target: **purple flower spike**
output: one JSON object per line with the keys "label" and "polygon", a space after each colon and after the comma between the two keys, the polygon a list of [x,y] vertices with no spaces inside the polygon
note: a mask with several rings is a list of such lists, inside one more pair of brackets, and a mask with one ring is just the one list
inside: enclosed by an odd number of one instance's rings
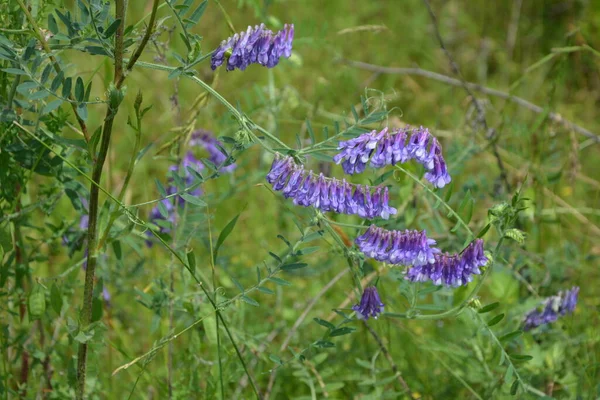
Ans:
{"label": "purple flower spike", "polygon": [[575,309],[579,291],[579,287],[574,286],[571,290],[561,291],[556,295],[545,299],[541,305],[543,306],[541,309],[537,308],[529,312],[524,319],[524,330],[527,331],[542,325],[554,322],[561,316],[572,313]]}
{"label": "purple flower spike", "polygon": [[305,170],[303,166],[297,165],[291,157],[283,157],[276,155],[266,179],[276,191],[282,191],[284,197],[293,199],[294,204],[306,207],[314,207],[324,212],[333,211],[342,214],[358,215],[364,218],[371,219],[378,217],[388,219],[390,215],[396,214],[397,210],[389,205],[389,192],[387,187],[380,187],[372,188],[368,186],[351,184],[334,178],[325,177],[322,173],[317,175],[311,171]]}
{"label": "purple flower spike", "polygon": [[264,23],[253,27],[249,26],[246,32],[238,33],[224,41],[221,44],[214,52],[211,58],[211,68],[214,70],[226,62],[226,71],[231,71],[236,69],[244,70],[251,64],[258,64],[271,68],[275,67],[278,63],[281,57],[289,58],[291,55],[294,32],[294,26],[286,24],[283,29],[276,34],[265,28]]}
{"label": "purple flower spike", "polygon": [[367,320],[371,317],[377,319],[379,314],[384,312],[384,305],[381,300],[377,291],[376,287],[372,286],[364,289],[363,295],[362,295],[360,303],[351,308],[357,313],[357,317],[362,320]]}
{"label": "purple flower spike", "polygon": [[441,146],[437,139],[425,128],[411,129],[407,127],[390,131],[387,127],[379,132],[375,130],[361,135],[356,138],[340,142],[338,147],[339,153],[332,158],[337,164],[341,164],[346,174],[354,174],[363,172],[369,162],[372,167],[381,168],[387,165],[393,165],[406,162],[413,159],[423,165],[426,170],[425,178],[431,182],[435,187],[441,188],[451,181],[443,155]]}
{"label": "purple flower spike", "polygon": [[408,230],[404,231],[391,231],[372,225],[371,225],[367,231],[356,239],[355,242],[360,250],[367,256],[386,263],[401,265],[421,266],[435,262],[435,255],[439,253],[439,249],[432,247],[436,244],[435,240],[427,238],[425,230],[421,232]]}
{"label": "purple flower spike", "polygon": [[488,260],[484,253],[483,246],[483,240],[477,239],[471,242],[461,254],[456,254],[440,253],[436,254],[432,263],[412,267],[407,272],[406,279],[415,282],[431,281],[434,285],[442,285],[450,287],[455,287],[465,285],[472,281],[473,276],[481,273],[480,268],[486,265]]}

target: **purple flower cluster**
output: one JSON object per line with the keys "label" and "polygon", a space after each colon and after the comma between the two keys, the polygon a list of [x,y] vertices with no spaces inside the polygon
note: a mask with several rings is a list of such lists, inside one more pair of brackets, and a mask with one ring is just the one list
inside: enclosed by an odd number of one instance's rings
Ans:
{"label": "purple flower cluster", "polygon": [[275,34],[270,30],[266,29],[264,24],[253,27],[249,26],[246,32],[238,33],[224,41],[221,44],[214,52],[211,59],[211,68],[214,70],[225,62],[227,72],[236,69],[244,70],[251,64],[256,63],[269,68],[275,67],[278,63],[281,57],[289,58],[291,56],[292,44],[294,33],[294,25],[285,24],[284,29]]}
{"label": "purple flower cluster", "polygon": [[362,295],[360,303],[351,308],[356,312],[358,318],[362,320],[366,320],[370,317],[377,319],[380,313],[384,312],[384,305],[381,300],[377,291],[376,287],[372,286],[364,289],[363,295]]}
{"label": "purple flower cluster", "polygon": [[579,287],[573,287],[571,290],[561,291],[556,295],[548,298],[542,303],[543,308],[531,310],[525,317],[524,322],[524,330],[527,331],[542,325],[554,322],[561,316],[571,313],[575,310],[579,291]]}
{"label": "purple flower cluster", "polygon": [[431,281],[436,285],[442,285],[451,287],[455,287],[467,284],[473,279],[472,275],[481,273],[480,268],[486,265],[489,259],[484,255],[483,240],[477,239],[471,242],[461,254],[436,254],[433,262],[419,266],[413,266],[407,272],[406,279],[414,282]]}
{"label": "purple flower cluster", "polygon": [[391,264],[396,264],[416,266],[420,266],[434,262],[435,256],[440,250],[431,246],[436,244],[435,240],[427,238],[425,230],[421,232],[412,230],[400,231],[391,231],[372,225],[371,225],[367,231],[356,239],[355,242],[360,250],[367,256]]}
{"label": "purple flower cluster", "polygon": [[378,217],[386,219],[398,211],[394,208],[389,206],[389,193],[387,187],[377,187],[372,190],[369,186],[353,184],[333,178],[328,178],[321,174],[317,175],[310,171],[306,171],[303,166],[297,165],[291,157],[281,157],[277,155],[266,178],[268,182],[272,184],[275,191],[282,191],[285,198],[293,198],[294,204],[306,207],[312,206],[324,212],[333,211],[341,214],[358,215],[363,218],[370,219]]}
{"label": "purple flower cluster", "polygon": [[198,130],[193,133],[190,143],[191,146],[196,146],[203,147],[209,154],[209,159],[216,167],[220,167],[219,171],[228,173],[234,171],[237,167],[235,163],[226,166],[222,165],[227,161],[228,157],[218,148],[224,145],[209,132],[202,130]]}
{"label": "purple flower cluster", "polygon": [[427,129],[422,127],[413,129],[403,128],[389,131],[387,127],[379,132],[375,130],[363,134],[356,138],[340,142],[338,148],[341,152],[334,156],[334,160],[337,164],[341,163],[346,174],[354,174],[363,172],[369,162],[373,168],[381,168],[387,165],[393,165],[411,160],[415,160],[424,166],[427,171],[424,177],[436,187],[441,188],[450,182],[451,178],[448,173],[446,163],[443,157],[440,143]]}

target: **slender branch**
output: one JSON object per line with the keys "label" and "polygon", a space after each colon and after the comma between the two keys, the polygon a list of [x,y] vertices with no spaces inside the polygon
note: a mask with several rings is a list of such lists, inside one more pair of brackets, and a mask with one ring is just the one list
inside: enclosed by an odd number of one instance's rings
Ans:
{"label": "slender branch", "polygon": [[508,194],[512,191],[503,162],[498,152],[495,129],[490,129],[487,123],[484,108],[466,83],[457,64],[445,45],[440,33],[437,19],[428,0],[423,0],[423,1],[427,8],[433,24],[436,37],[442,50],[445,54],[455,75],[460,79],[461,85],[471,98],[478,114],[478,121],[484,128],[486,132],[486,137],[492,146],[492,152],[497,162],[498,167],[500,171],[500,177],[504,184]]}
{"label": "slender branch", "polygon": [[378,344],[383,354],[386,358],[391,366],[392,370],[397,378],[400,384],[402,385],[406,392],[410,393],[410,389],[406,382],[403,378],[400,372],[391,355],[381,339],[375,331],[367,322],[368,321],[363,321],[364,325],[373,337]]}
{"label": "slender branch", "polygon": [[[459,80],[448,76],[431,71],[419,68],[388,67],[371,64],[358,61],[346,60],[341,61],[347,65],[360,69],[388,74],[411,75],[415,75],[438,81],[453,86],[462,87],[463,83]],[[507,92],[487,87],[476,83],[468,82],[463,82],[469,89],[483,93],[487,95],[500,98],[514,103],[537,114],[542,114],[546,113],[546,109],[520,97],[515,96]],[[546,116],[553,122],[559,124],[568,129],[576,132],[591,139],[596,143],[600,143],[600,136],[581,126],[564,118],[559,114],[555,112],[551,112]]]}
{"label": "slender branch", "polygon": [[[144,36],[130,59],[128,60],[126,68],[126,73],[130,72],[133,68],[137,61],[141,55],[151,36],[154,30],[159,0],[154,0],[150,17],[149,23]],[[125,74],[122,74],[117,83],[117,87],[121,86],[126,76]],[[124,25],[125,25],[123,19],[118,29],[121,29],[121,33],[122,35]],[[117,35],[119,34],[119,30],[117,30]],[[122,59],[122,53],[121,56]],[[122,69],[122,63],[121,66]]]}
{"label": "slender branch", "polygon": [[[45,38],[36,22],[34,17],[31,14],[29,10],[22,0],[16,0],[19,5],[20,6],[32,28],[35,35],[40,42],[43,49],[48,54],[50,59],[57,74],[61,72],[61,69],[57,59],[53,55],[52,51],[49,46]],[[87,143],[90,140],[85,122],[79,115],[77,112],[77,105],[75,99],[69,94],[69,99],[75,116]]]}

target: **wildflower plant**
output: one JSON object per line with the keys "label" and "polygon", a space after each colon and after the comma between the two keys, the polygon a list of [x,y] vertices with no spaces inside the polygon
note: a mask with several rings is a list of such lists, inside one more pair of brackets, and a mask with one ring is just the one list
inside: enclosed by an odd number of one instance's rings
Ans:
{"label": "wildflower plant", "polygon": [[[77,11],[65,11],[45,3],[41,9],[18,0],[2,18],[7,27],[0,34],[2,125],[0,160],[2,171],[2,230],[0,288],[7,299],[2,326],[5,355],[0,389],[23,399],[38,390],[58,398],[89,398],[103,395],[106,375],[126,377],[137,367],[130,391],[143,384],[156,389],[162,398],[270,397],[277,374],[296,367],[316,395],[311,375],[316,375],[323,395],[327,389],[315,366],[364,329],[390,364],[393,377],[406,393],[415,382],[406,382],[377,331],[382,323],[395,329],[429,320],[446,321],[452,318],[482,336],[501,354],[502,380],[478,384],[491,392],[500,386],[510,393],[539,393],[517,363],[531,357],[516,352],[526,345],[518,339],[526,332],[576,312],[578,286],[543,300],[541,308],[507,318],[500,333],[495,327],[506,315],[485,316],[500,306],[496,300],[482,306],[482,288],[510,266],[513,250],[524,251],[527,204],[523,179],[515,189],[495,197],[485,217],[474,206],[481,203],[476,184],[461,186],[461,159],[454,158],[453,140],[417,123],[412,127],[396,121],[383,93],[367,89],[359,104],[316,133],[309,118],[301,124],[307,135],[297,135],[295,145],[276,123],[277,103],[272,92],[264,114],[250,112],[236,92],[220,93],[217,84],[250,72],[269,74],[270,90],[274,93],[274,70],[292,68],[292,54],[303,49],[295,42],[297,23],[284,23],[272,30],[263,23],[237,32],[223,5],[216,1],[232,35],[219,43],[194,33],[211,28],[203,19],[208,1],[152,0],[149,15],[136,22],[126,20],[133,2],[76,1]],[[242,306],[278,305],[290,285],[310,286],[325,265],[337,274],[333,281],[346,300],[327,319],[315,317],[321,336],[290,347],[290,340],[311,309],[327,314],[319,295],[309,301],[299,322],[288,327],[285,314],[268,321],[277,326],[272,337],[246,328]],[[149,101],[155,88],[135,80],[142,73],[159,74],[173,83],[173,127],[163,134],[149,118],[160,114]],[[149,313],[142,335],[153,339],[128,348],[122,344],[131,320],[116,305],[124,303]],[[78,65],[81,56],[96,60],[108,71],[102,87]],[[198,95],[191,109],[183,109],[178,97],[180,84],[197,89]],[[106,348],[119,351],[118,365],[108,360],[111,371],[96,374]],[[162,356],[166,372],[156,381],[145,374]],[[232,242],[245,226],[244,241],[252,243],[252,252],[239,251]],[[272,240],[258,235],[279,229],[280,249],[271,249]],[[279,351],[270,343],[281,330],[288,334]],[[226,205],[231,198],[245,203],[231,214]],[[213,361],[205,361],[204,345],[216,347]],[[116,151],[116,142],[131,141],[129,151]],[[174,351],[181,339],[190,345],[190,351]],[[145,168],[152,180],[136,175]],[[114,164],[121,166],[122,174],[112,174]],[[64,217],[64,212],[77,213],[76,219]],[[177,39],[181,46],[164,44]]]}

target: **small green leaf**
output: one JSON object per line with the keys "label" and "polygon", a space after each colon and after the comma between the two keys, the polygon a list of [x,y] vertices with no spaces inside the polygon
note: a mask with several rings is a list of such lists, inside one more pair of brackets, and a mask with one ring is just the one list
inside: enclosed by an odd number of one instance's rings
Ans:
{"label": "small green leaf", "polygon": [[489,223],[485,225],[477,235],[476,238],[481,238],[487,233],[491,226],[491,224]]}
{"label": "small green leaf", "polygon": [[303,268],[307,266],[309,264],[303,263],[290,263],[282,266],[281,269],[284,271],[289,271]]}
{"label": "small green leaf", "polygon": [[187,193],[182,193],[180,196],[187,202],[195,205],[203,207],[207,206],[207,203],[202,200],[202,199],[196,196],[191,195]]}
{"label": "small green leaf", "polygon": [[278,263],[282,263],[282,259],[276,254],[270,251],[269,250],[268,254],[275,259]]}
{"label": "small green leaf", "polygon": [[534,358],[530,355],[524,355],[514,354],[509,356],[511,358],[518,361],[528,361]]}
{"label": "small green leaf", "polygon": [[85,89],[82,77],[77,77],[74,95],[75,93],[75,98],[78,102],[82,102],[84,100],[85,90]]}
{"label": "small green leaf", "polygon": [[505,314],[503,313],[494,317],[490,320],[489,320],[487,324],[490,328],[491,327],[497,324],[504,318]]}
{"label": "small green leaf", "polygon": [[335,325],[325,320],[317,318],[313,318],[313,319],[316,323],[329,329],[333,330],[335,329]]}
{"label": "small green leaf", "polygon": [[318,246],[314,246],[312,247],[308,247],[298,250],[297,254],[300,255],[306,255],[311,254],[319,250],[321,248]]}
{"label": "small green leaf", "polygon": [[43,107],[42,114],[46,115],[49,114],[55,110],[60,107],[63,102],[63,100],[59,99],[49,102],[44,108]]}
{"label": "small green leaf", "polygon": [[335,344],[329,341],[320,340],[318,341],[317,341],[313,344],[315,347],[322,348],[334,348],[335,346]]}
{"label": "small green leaf", "polygon": [[60,71],[55,77],[52,82],[51,85],[50,89],[52,92],[56,92],[63,82],[64,75],[63,71]]}
{"label": "small green leaf", "polygon": [[10,74],[17,75],[29,75],[24,70],[16,68],[4,68],[1,70]]}
{"label": "small green leaf", "polygon": [[495,303],[491,303],[481,308],[481,309],[477,312],[481,314],[489,312],[495,309],[499,306],[500,303],[498,302],[493,302]]}
{"label": "small green leaf", "polygon": [[292,286],[292,283],[283,279],[275,277],[270,277],[269,280],[280,286]]}
{"label": "small green leaf", "polygon": [[71,93],[72,82],[72,78],[71,77],[67,77],[63,83],[62,94],[63,97],[69,97]]}
{"label": "small green leaf", "polygon": [[240,215],[241,214],[237,214],[224,228],[219,235],[219,236],[216,243],[213,258],[213,262],[217,263],[216,262],[218,251],[221,246],[233,230],[235,226]]}
{"label": "small green leaf", "polygon": [[512,395],[516,395],[519,387],[519,381],[520,380],[516,379],[515,380],[511,386],[510,393]]}
{"label": "small green leaf", "polygon": [[104,37],[108,39],[109,38],[115,33],[121,23],[121,19],[115,19],[106,29],[104,33]]}
{"label": "small green leaf", "polygon": [[92,304],[92,313],[91,320],[92,322],[97,321],[98,321],[102,318],[103,312],[103,302],[101,298],[97,297],[93,299]]}
{"label": "small green leaf", "polygon": [[187,25],[186,28],[188,28],[197,23],[205,12],[207,5],[207,0],[204,0],[193,12],[190,16],[189,19],[192,23]]}
{"label": "small green leaf", "polygon": [[351,110],[355,120],[355,122],[358,122],[359,121],[359,117],[357,112],[353,104],[351,107]]}
{"label": "small green leaf", "polygon": [[122,252],[121,245],[119,240],[116,240],[112,242],[112,244],[113,250],[118,261],[122,261]]}
{"label": "small green leaf", "polygon": [[265,287],[260,286],[256,289],[259,291],[263,293],[273,295],[274,293],[275,292]]}
{"label": "small green leaf", "polygon": [[194,253],[192,249],[190,249],[189,251],[188,249],[187,256],[188,264],[191,270],[194,271],[195,271],[196,267],[196,261]]}
{"label": "small green leaf", "polygon": [[516,330],[516,331],[511,332],[499,337],[499,340],[502,342],[511,340],[522,335],[524,331],[520,330]]}
{"label": "small green leaf", "polygon": [[310,141],[311,139],[311,144],[313,144],[316,142],[314,132],[311,125],[310,121],[307,117],[306,121],[306,125],[307,131],[309,135]]}
{"label": "small green leaf", "polygon": [[346,335],[351,333],[355,331],[355,328],[347,327],[341,327],[343,328],[338,328],[333,330],[330,334],[329,336],[333,337],[338,336]]}
{"label": "small green leaf", "polygon": [[254,306],[259,307],[259,303],[256,301],[245,295],[243,295],[239,298],[245,302],[249,304]]}
{"label": "small green leaf", "polygon": [[57,283],[53,283],[50,293],[50,302],[52,307],[56,313],[60,315],[62,308],[63,302],[62,295],[60,291],[60,288],[55,284]]}

